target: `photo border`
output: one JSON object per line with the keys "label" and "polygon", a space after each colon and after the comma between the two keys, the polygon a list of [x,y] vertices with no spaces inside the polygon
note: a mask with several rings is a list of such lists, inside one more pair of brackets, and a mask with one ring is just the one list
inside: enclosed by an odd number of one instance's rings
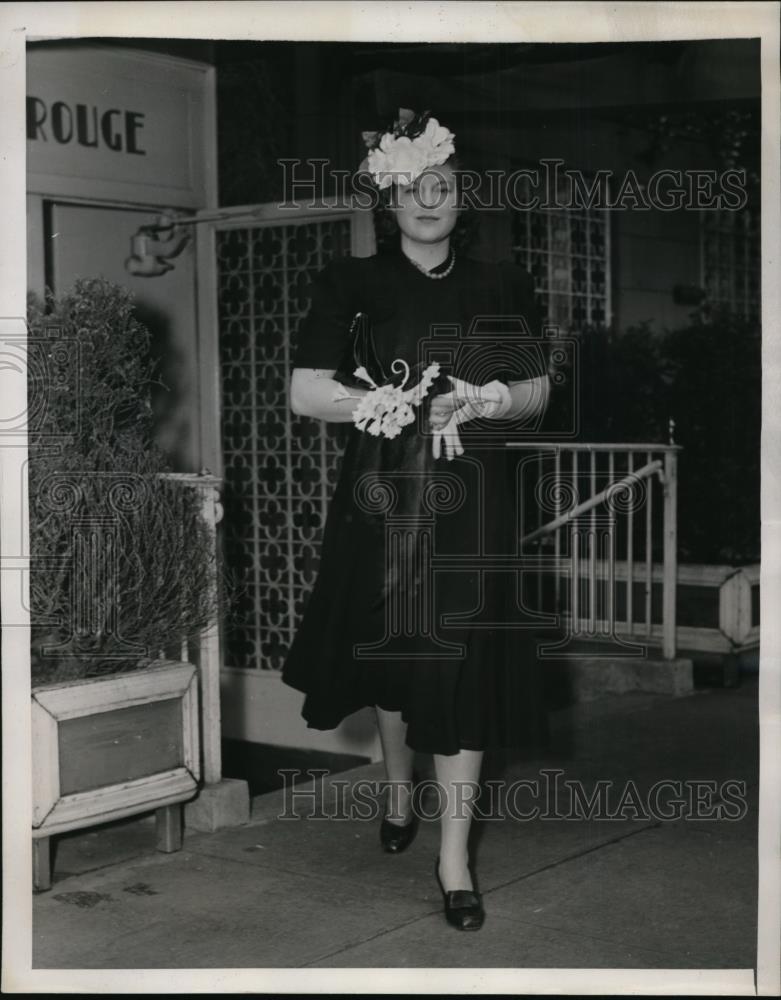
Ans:
{"label": "photo border", "polygon": [[[762,70],[762,438],[759,719],[760,725],[759,918],[756,984],[752,970],[551,969],[291,969],[131,970],[32,970],[32,894],[29,637],[22,611],[27,581],[21,538],[28,524],[21,483],[27,442],[23,435],[0,442],[0,537],[3,626],[3,866],[4,880],[2,989],[6,992],[355,992],[605,994],[777,995],[780,991],[779,942],[781,935],[781,798],[781,484],[780,295],[777,271],[781,257],[781,218],[779,192],[779,3],[650,3],[418,2],[250,3],[5,3],[0,11],[0,119],[3,139],[0,172],[5,238],[0,245],[0,336],[25,337],[26,288],[25,151],[25,43],[42,38],[135,37],[179,39],[477,42],[601,42],[760,37]],[[24,386],[6,376],[9,404],[23,413],[26,403]]]}

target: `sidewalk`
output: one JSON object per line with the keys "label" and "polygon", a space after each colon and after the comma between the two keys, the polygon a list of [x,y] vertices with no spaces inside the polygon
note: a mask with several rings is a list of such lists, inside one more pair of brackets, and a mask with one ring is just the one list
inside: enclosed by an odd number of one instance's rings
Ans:
{"label": "sidewalk", "polygon": [[[486,820],[476,824],[477,871],[487,922],[479,933],[460,933],[445,923],[432,868],[438,848],[437,823],[422,821],[416,841],[402,856],[386,856],[378,846],[378,820],[281,820],[283,792],[256,797],[249,825],[212,834],[187,833],[181,853],[155,854],[153,821],[144,818],[122,828],[84,833],[61,845],[52,890],[34,898],[33,961],[34,968],[492,967],[511,968],[754,968],[756,947],[757,683],[745,675],[739,688],[701,691],[680,699],[628,694],[556,714],[554,745],[544,758],[510,763],[487,759],[485,777],[540,779],[541,768],[559,768],[562,779],[581,780],[590,795],[598,778],[616,781],[611,806],[631,779],[645,804],[647,789],[658,780],[746,781],[748,810],[741,820],[580,819]],[[334,777],[381,779],[382,765],[368,765]],[[529,808],[531,798],[520,796],[521,808]]]}

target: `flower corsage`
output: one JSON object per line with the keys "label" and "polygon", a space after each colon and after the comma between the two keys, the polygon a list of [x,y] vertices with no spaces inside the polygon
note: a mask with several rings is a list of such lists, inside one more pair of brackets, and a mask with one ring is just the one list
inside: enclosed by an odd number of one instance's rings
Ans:
{"label": "flower corsage", "polygon": [[357,380],[364,382],[372,387],[365,395],[358,397],[350,393],[344,385],[340,385],[334,395],[334,400],[356,397],[359,401],[351,416],[357,428],[372,435],[393,439],[401,433],[402,428],[415,420],[414,407],[419,406],[440,373],[439,363],[434,362],[423,371],[419,383],[405,390],[410,374],[409,366],[403,359],[396,359],[390,367],[394,373],[404,372],[404,378],[399,386],[389,383],[378,385],[371,377],[364,366],[357,367],[353,374]]}

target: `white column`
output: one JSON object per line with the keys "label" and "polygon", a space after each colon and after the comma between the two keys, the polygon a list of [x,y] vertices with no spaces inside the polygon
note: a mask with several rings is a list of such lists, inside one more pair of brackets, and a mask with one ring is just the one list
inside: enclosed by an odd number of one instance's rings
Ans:
{"label": "white column", "polygon": [[[221,663],[219,624],[216,616],[197,637],[193,651],[199,675],[201,718],[201,737],[203,764],[203,779],[207,785],[221,781],[221,757],[220,667]],[[220,479],[205,472],[200,474],[190,473],[177,473],[165,474],[165,478],[173,480],[199,491],[202,515],[208,527],[212,550],[212,571],[211,575],[212,603],[217,606],[216,526],[222,518],[222,507],[219,501]]]}

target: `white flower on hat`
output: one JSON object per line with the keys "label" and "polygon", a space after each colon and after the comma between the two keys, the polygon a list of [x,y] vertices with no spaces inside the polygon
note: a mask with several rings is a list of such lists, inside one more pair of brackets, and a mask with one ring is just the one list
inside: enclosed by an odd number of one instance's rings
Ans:
{"label": "white flower on hat", "polygon": [[413,138],[388,132],[383,134],[377,147],[368,151],[367,166],[379,188],[383,189],[394,183],[403,185],[411,183],[429,167],[441,165],[455,152],[454,135],[434,118],[429,118],[423,132]]}
{"label": "white flower on hat", "polygon": [[437,119],[429,118],[424,133],[415,140],[426,153],[428,166],[442,165],[455,151],[454,141],[455,136],[444,126],[440,125]]}
{"label": "white flower on hat", "polygon": [[412,140],[405,136],[396,138],[387,132],[382,138],[379,149],[369,151],[368,167],[380,189],[387,187],[392,183],[409,184],[427,168],[428,162],[427,154],[417,140]]}

